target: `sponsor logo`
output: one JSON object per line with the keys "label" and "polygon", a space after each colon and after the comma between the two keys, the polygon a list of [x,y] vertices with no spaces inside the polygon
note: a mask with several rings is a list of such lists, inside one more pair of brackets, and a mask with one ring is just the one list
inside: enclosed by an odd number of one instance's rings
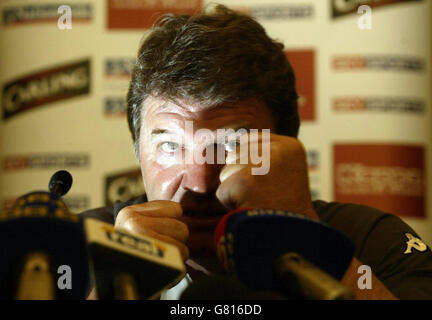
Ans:
{"label": "sponsor logo", "polygon": [[313,170],[318,168],[319,164],[319,154],[317,150],[307,150],[307,161],[309,170]]}
{"label": "sponsor logo", "polygon": [[424,100],[413,98],[391,97],[334,97],[332,103],[332,107],[335,112],[351,112],[355,111],[384,112],[393,112],[416,113],[424,113],[425,111],[426,104]]}
{"label": "sponsor logo", "polygon": [[305,50],[301,51],[287,50],[285,53],[294,70],[296,75],[303,75],[295,80],[298,93],[300,97],[298,101],[300,117],[302,121],[311,121],[315,120],[315,52],[312,50]]}
{"label": "sponsor logo", "polygon": [[381,194],[411,196],[422,196],[424,192],[423,175],[423,171],[416,168],[408,168],[393,166],[368,166],[361,163],[343,163],[338,165],[336,173],[337,177],[338,186],[340,194],[349,195]]}
{"label": "sponsor logo", "polygon": [[89,93],[90,89],[90,60],[84,60],[84,61],[73,63],[50,69],[47,69],[13,81],[8,83],[3,88],[2,93],[3,118],[7,119],[21,112],[50,103],[56,102]]}
{"label": "sponsor logo", "polygon": [[420,239],[414,236],[410,233],[405,233],[406,238],[407,236],[408,241],[406,241],[407,247],[404,253],[405,254],[410,254],[412,253],[412,249],[415,249],[420,252],[425,252],[428,248],[426,244]]}
{"label": "sponsor logo", "polygon": [[3,162],[3,168],[5,172],[9,171],[29,169],[45,169],[68,168],[86,168],[90,166],[90,155],[86,153],[42,153],[40,154],[18,155],[12,155],[4,157]]}
{"label": "sponsor logo", "polygon": [[392,5],[404,2],[419,2],[423,0],[331,0],[332,12],[332,17],[335,18],[349,14],[353,14],[357,13],[358,7],[362,5],[367,5],[372,8],[375,7],[379,7],[383,6]]}
{"label": "sponsor logo", "polygon": [[144,239],[138,238],[130,234],[125,233],[114,229],[114,227],[103,226],[101,227],[105,234],[107,239],[113,242],[132,249],[140,251],[146,254],[153,255],[159,257],[164,257],[166,249],[163,245],[155,241],[151,241]]}
{"label": "sponsor logo", "polygon": [[268,5],[241,7],[233,7],[233,9],[243,12],[261,21],[266,20],[297,19],[301,19],[312,18],[314,15],[314,9],[313,5],[309,4],[278,4],[276,5]]}
{"label": "sponsor logo", "polygon": [[334,197],[335,201],[356,203],[371,206],[384,211],[404,216],[425,217],[425,206],[426,184],[424,161],[424,148],[420,146],[390,145],[377,144],[334,145]]}
{"label": "sponsor logo", "polygon": [[320,156],[318,151],[316,150],[307,150],[306,154],[307,156],[308,169],[309,175],[309,179],[310,191],[312,200],[316,200],[320,198],[320,192],[319,192],[317,184],[319,183],[320,179],[319,172],[320,160]]}
{"label": "sponsor logo", "polygon": [[[64,4],[60,3],[53,3],[49,4],[36,4],[18,5],[6,7],[2,10],[2,17],[3,25],[6,26],[28,23],[43,23],[48,22],[57,23],[59,16],[58,9]],[[69,6],[73,14],[73,18],[74,22],[86,22],[91,21],[93,14],[93,8],[91,3],[77,3],[75,4],[70,4]]]}
{"label": "sponsor logo", "polygon": [[315,189],[311,189],[310,191],[311,195],[311,199],[314,200],[312,201],[320,199],[320,193],[319,191]]}
{"label": "sponsor logo", "polygon": [[134,197],[139,196],[145,193],[144,187],[141,174],[141,170],[138,168],[132,170],[123,172],[116,174],[107,176],[105,179],[105,201],[106,205],[112,205],[118,200],[122,202],[126,201]]}
{"label": "sponsor logo", "polygon": [[123,95],[123,97],[106,97],[104,101],[104,114],[107,116],[125,116],[126,114],[127,108],[126,99]]}
{"label": "sponsor logo", "polygon": [[114,77],[125,78],[129,79],[131,75],[131,73],[135,64],[136,59],[132,58],[109,58],[105,60],[104,65],[104,73],[105,77],[110,78]]}
{"label": "sponsor logo", "polygon": [[425,70],[425,61],[423,58],[403,56],[396,56],[384,55],[380,56],[372,55],[352,55],[350,56],[335,56],[332,60],[332,65],[333,69],[342,71],[347,70],[369,70],[392,71],[412,71],[419,72]]}
{"label": "sponsor logo", "polygon": [[108,12],[107,16],[108,22],[108,29],[146,29],[150,28],[159,16],[168,13],[172,13],[193,14],[200,11],[202,6],[202,0],[120,0],[108,0]]}
{"label": "sponsor logo", "polygon": [[72,212],[81,212],[90,209],[90,198],[88,195],[80,194],[71,194],[62,198],[68,209]]}

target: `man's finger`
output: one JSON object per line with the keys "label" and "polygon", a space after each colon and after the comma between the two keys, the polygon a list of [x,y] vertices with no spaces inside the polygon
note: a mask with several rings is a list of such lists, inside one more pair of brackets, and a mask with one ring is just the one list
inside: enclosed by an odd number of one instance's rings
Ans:
{"label": "man's finger", "polygon": [[141,218],[138,222],[140,228],[139,232],[146,232],[146,230],[151,230],[163,235],[170,237],[182,242],[186,242],[189,236],[189,232],[188,228],[186,224],[176,219],[168,218],[151,217],[147,217],[144,219]]}
{"label": "man's finger", "polygon": [[[172,244],[178,247],[181,252],[182,256],[185,261],[189,256],[189,250],[183,242],[179,240],[168,235],[158,233],[150,228],[144,226],[144,223],[142,223],[142,218],[138,220],[132,218],[125,221],[122,225],[116,228],[121,229],[133,234],[148,236],[152,238],[158,239]],[[177,237],[183,238],[187,238],[187,237],[176,234]],[[180,221],[177,222],[181,223]]]}
{"label": "man's finger", "polygon": [[129,219],[136,214],[141,215],[147,217],[168,217],[177,219],[182,216],[182,210],[181,205],[175,202],[162,200],[157,200],[129,206],[127,206],[120,210],[116,218],[115,225],[122,225],[125,221]]}
{"label": "man's finger", "polygon": [[243,169],[248,168],[248,166],[243,164],[228,164],[224,166],[220,173],[219,178],[221,183],[222,183],[228,178]]}
{"label": "man's finger", "polygon": [[141,204],[133,205],[126,207],[131,209],[136,212],[143,214],[149,217],[157,217],[161,216],[175,218],[180,218],[182,215],[182,208],[180,204],[172,201],[164,200],[153,200],[155,201],[146,202]]}
{"label": "man's finger", "polygon": [[168,236],[155,232],[152,230],[147,230],[145,235],[174,245],[179,249],[183,259],[183,261],[186,261],[189,257],[190,253],[188,248],[184,243],[177,240]]}

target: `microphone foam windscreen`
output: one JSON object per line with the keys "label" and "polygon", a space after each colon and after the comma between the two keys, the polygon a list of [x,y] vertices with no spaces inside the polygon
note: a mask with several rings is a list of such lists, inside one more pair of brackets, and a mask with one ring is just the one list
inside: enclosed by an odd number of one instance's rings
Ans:
{"label": "microphone foam windscreen", "polygon": [[57,273],[58,267],[65,265],[69,266],[72,273],[72,289],[62,289],[56,288],[56,299],[85,299],[88,292],[89,286],[89,271],[83,223],[78,215],[70,214],[62,201],[55,195],[43,191],[30,193],[18,199],[14,207],[8,212],[0,213],[0,240],[1,244],[0,255],[0,293],[2,297],[11,298],[16,287],[24,256],[28,253],[38,251],[44,252],[49,256],[54,277],[54,283],[57,284],[57,278],[62,275]]}
{"label": "microphone foam windscreen", "polygon": [[257,289],[272,289],[276,286],[273,269],[275,260],[281,255],[287,252],[296,252],[338,280],[342,278],[353,257],[354,247],[353,242],[340,232],[324,224],[303,216],[280,210],[266,209],[254,209],[237,212],[221,220],[218,230],[225,229],[224,237],[220,237],[219,242],[225,241],[223,247],[229,269],[235,272],[239,278],[252,288]]}

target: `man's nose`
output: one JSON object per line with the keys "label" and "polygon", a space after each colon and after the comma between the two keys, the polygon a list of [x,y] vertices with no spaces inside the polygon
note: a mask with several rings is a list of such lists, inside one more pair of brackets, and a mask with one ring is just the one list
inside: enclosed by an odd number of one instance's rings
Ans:
{"label": "man's nose", "polygon": [[[218,163],[217,158],[216,149],[214,153],[214,156],[206,157],[207,156],[208,149],[202,151],[202,155],[206,158],[206,161],[194,161],[190,163],[185,163],[185,174],[182,183],[182,187],[191,191],[198,193],[212,193],[216,191],[220,183],[219,175],[225,163]],[[213,161],[209,158],[212,157]]]}

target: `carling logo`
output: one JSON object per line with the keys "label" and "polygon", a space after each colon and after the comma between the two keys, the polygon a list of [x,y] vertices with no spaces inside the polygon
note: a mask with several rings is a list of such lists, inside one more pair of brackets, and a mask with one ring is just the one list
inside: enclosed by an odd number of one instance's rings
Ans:
{"label": "carling logo", "polygon": [[379,7],[383,6],[392,5],[405,2],[419,2],[424,0],[331,0],[332,13],[332,17],[335,18],[349,14],[357,14],[357,9],[362,5],[366,5],[372,8],[375,7]]}
{"label": "carling logo", "polygon": [[[25,23],[28,24],[43,23],[48,22],[57,24],[60,15],[57,9],[61,8],[64,3],[52,3],[38,4],[34,3],[32,4],[5,6],[2,12],[2,17],[3,25],[6,26],[16,25]],[[68,5],[73,16],[73,22],[75,23],[91,21],[93,14],[93,6],[89,3],[77,3],[73,4],[68,4]]]}
{"label": "carling logo", "polygon": [[57,67],[43,70],[9,82],[3,87],[2,94],[3,119],[8,119],[22,112],[36,107],[90,93],[90,60],[83,60],[83,61],[67,64]]}
{"label": "carling logo", "polygon": [[374,207],[384,211],[403,216],[425,217],[426,182],[424,146],[376,144],[336,144],[334,148],[334,200],[336,201],[362,204]]}

